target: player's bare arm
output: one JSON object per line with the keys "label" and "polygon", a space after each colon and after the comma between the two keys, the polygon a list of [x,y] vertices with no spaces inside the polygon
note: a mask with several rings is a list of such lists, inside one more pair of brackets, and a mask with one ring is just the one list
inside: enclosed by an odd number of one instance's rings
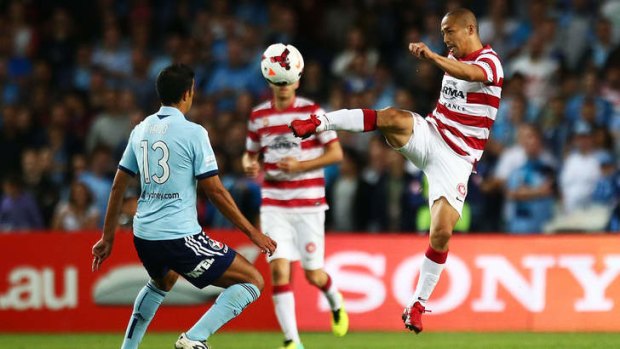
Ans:
{"label": "player's bare arm", "polygon": [[260,248],[262,253],[273,254],[277,246],[276,242],[267,236],[259,232],[245,217],[238,208],[229,192],[225,189],[217,175],[200,180],[199,184],[209,198],[220,212],[236,226],[250,238],[250,240]]}
{"label": "player's bare arm", "polygon": [[108,203],[103,230],[102,238],[93,246],[92,251],[93,256],[92,269],[94,271],[98,270],[103,262],[110,256],[112,249],[118,221],[125,191],[131,176],[125,172],[120,170],[117,170],[113,183]]}
{"label": "player's bare arm", "polygon": [[311,160],[299,161],[292,157],[288,157],[282,160],[277,164],[279,168],[288,173],[306,172],[327,166],[342,161],[343,153],[340,143],[337,141],[333,141],[325,146],[325,150],[323,154],[317,158]]}
{"label": "player's bare arm", "polygon": [[448,74],[454,77],[463,80],[470,81],[487,82],[483,69],[475,65],[463,63],[453,59],[450,59],[434,52],[428,48],[423,42],[409,43],[409,51],[415,56],[420,59],[431,61],[433,63]]}
{"label": "player's bare arm", "polygon": [[258,162],[259,154],[257,153],[245,152],[241,159],[242,163],[242,167],[245,175],[251,178],[255,178],[258,176],[260,169],[259,160]]}

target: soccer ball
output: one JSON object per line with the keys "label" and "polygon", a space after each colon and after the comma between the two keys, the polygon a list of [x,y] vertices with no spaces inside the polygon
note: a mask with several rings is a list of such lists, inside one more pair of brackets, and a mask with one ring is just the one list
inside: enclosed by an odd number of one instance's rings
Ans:
{"label": "soccer ball", "polygon": [[294,46],[279,43],[271,45],[264,51],[261,62],[261,70],[265,79],[274,84],[279,85],[288,85],[297,82],[300,78],[304,67],[304,63],[302,55]]}

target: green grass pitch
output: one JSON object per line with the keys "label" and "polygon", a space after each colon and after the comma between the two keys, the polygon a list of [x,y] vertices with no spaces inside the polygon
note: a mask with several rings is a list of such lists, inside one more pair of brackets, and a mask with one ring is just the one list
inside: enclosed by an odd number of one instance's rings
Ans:
{"label": "green grass pitch", "polygon": [[[620,333],[445,333],[431,332],[418,335],[402,332],[353,332],[342,338],[336,338],[328,333],[302,333],[301,335],[306,349],[372,349],[376,348],[387,349],[413,348],[418,349],[486,349],[570,349],[603,348],[620,348]],[[0,334],[0,349],[30,349],[34,348],[55,349],[100,349],[119,348],[122,338],[122,333],[96,334]],[[268,332],[254,333],[243,333],[224,332],[214,335],[209,342],[214,349],[277,349],[281,343],[281,334]],[[178,333],[148,333],[140,347],[146,349],[172,349]]]}

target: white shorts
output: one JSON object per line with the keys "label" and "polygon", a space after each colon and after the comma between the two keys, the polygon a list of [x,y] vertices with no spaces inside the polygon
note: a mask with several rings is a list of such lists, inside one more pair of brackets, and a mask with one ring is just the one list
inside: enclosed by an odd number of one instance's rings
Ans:
{"label": "white shorts", "polygon": [[275,253],[266,259],[270,262],[273,260],[281,258],[293,261],[301,260],[302,269],[311,270],[315,270],[323,268],[324,264],[324,241],[325,231],[324,227],[325,219],[325,212],[301,213],[261,212],[260,218],[262,231],[278,243]]}
{"label": "white shorts", "polygon": [[418,114],[412,113],[414,120],[413,133],[407,144],[400,148],[394,148],[425,173],[429,184],[429,207],[438,199],[444,197],[461,215],[467,191],[468,180],[473,168],[472,164],[455,153],[444,141],[436,128],[424,118]]}

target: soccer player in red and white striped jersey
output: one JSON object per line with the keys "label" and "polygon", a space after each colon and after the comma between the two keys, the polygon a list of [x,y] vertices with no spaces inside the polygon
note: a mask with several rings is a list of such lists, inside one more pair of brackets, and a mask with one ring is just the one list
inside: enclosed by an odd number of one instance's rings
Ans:
{"label": "soccer player in red and white striped jersey", "polygon": [[283,75],[282,79],[278,79],[281,63],[285,66],[304,65],[294,60],[302,58],[292,45],[275,44],[266,50],[262,61],[272,59],[273,64],[266,62],[263,73],[273,93],[273,99],[265,102],[254,108],[249,119],[245,153],[242,160],[243,169],[249,177],[257,177],[259,172],[259,154],[263,156],[264,179],[262,185],[262,200],[260,217],[262,231],[278,243],[278,250],[268,258],[272,275],[273,295],[276,315],[285,337],[283,349],[303,349],[298,333],[295,316],[295,301],[290,285],[290,266],[292,261],[300,260],[308,282],[324,292],[332,311],[332,330],[337,337],[346,334],[348,327],[348,317],[344,309],[343,299],[330,277],[324,270],[324,225],[326,209],[324,167],[342,160],[343,153],[335,131],[318,132],[302,140],[293,136],[288,126],[292,121],[307,118],[310,114],[324,114],[320,106],[310,100],[296,96],[296,90],[299,86],[298,75],[293,83]]}
{"label": "soccer player in red and white striped jersey", "polygon": [[413,55],[422,60],[430,61],[445,72],[438,102],[432,113],[425,118],[409,111],[388,108],[381,110],[358,109],[344,110],[313,116],[309,119],[292,122],[291,127],[294,134],[302,138],[323,130],[344,130],[356,132],[366,132],[378,129],[384,135],[388,143],[425,172],[429,182],[429,203],[431,210],[430,242],[423,261],[416,290],[402,317],[407,328],[418,333],[423,329],[421,316],[425,311],[426,302],[436,285],[447,258],[449,241],[456,223],[460,217],[467,192],[467,182],[475,164],[481,157],[499,106],[503,81],[503,71],[500,59],[490,46],[483,46],[479,38],[476,16],[468,9],[457,9],[447,13],[441,21],[441,31],[449,52],[447,57],[434,53],[423,43],[410,43],[409,49]]}

